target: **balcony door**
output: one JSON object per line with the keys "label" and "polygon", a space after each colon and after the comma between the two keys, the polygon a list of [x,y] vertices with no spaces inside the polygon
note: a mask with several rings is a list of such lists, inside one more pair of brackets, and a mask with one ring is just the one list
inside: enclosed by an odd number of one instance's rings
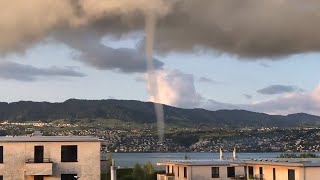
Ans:
{"label": "balcony door", "polygon": [[42,163],[44,158],[44,147],[42,146],[34,146],[34,162],[37,163]]}

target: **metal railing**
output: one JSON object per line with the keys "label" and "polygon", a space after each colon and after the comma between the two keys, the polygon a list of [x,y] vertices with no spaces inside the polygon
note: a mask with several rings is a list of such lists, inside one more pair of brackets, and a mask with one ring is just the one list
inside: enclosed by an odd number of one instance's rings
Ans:
{"label": "metal railing", "polygon": [[256,176],[255,174],[254,180],[265,180],[264,175],[262,174],[257,174]]}
{"label": "metal railing", "polygon": [[41,162],[41,160],[29,159],[28,159],[24,162],[29,163],[52,163],[51,159],[49,158],[43,158]]}

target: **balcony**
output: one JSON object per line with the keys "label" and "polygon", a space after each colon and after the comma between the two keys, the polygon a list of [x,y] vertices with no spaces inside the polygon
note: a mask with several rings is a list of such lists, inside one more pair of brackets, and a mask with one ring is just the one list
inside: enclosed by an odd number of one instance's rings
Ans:
{"label": "balcony", "polygon": [[25,169],[26,175],[32,175],[30,176],[41,175],[45,176],[50,175],[52,175],[53,164],[51,160],[48,157],[47,159],[43,159],[43,161],[42,162],[38,162],[33,159],[30,159],[26,160]]}
{"label": "balcony", "polygon": [[175,179],[173,174],[157,174],[157,180],[174,180]]}
{"label": "balcony", "polygon": [[264,175],[262,174],[256,174],[254,178],[252,179],[255,180],[265,180]]}

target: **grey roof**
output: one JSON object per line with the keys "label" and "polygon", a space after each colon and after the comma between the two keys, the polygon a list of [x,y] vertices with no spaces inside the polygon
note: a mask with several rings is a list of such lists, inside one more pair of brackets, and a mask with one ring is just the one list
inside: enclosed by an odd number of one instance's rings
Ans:
{"label": "grey roof", "polygon": [[159,165],[175,164],[177,165],[194,166],[229,166],[240,166],[244,165],[244,161],[234,160],[236,161],[230,160],[172,160],[168,161],[157,163]]}
{"label": "grey roof", "polygon": [[97,142],[104,141],[96,137],[80,136],[8,136],[0,136],[0,142]]}
{"label": "grey roof", "polygon": [[275,158],[273,159],[261,159],[249,160],[245,162],[248,164],[257,164],[266,165],[283,166],[289,166],[308,167],[320,167],[320,159],[318,158]]}
{"label": "grey roof", "polygon": [[279,158],[276,158],[272,159],[267,159],[245,160],[194,160],[173,160],[162,162],[157,163],[157,165],[174,165],[195,166],[238,166],[257,165],[266,165],[281,166],[302,167],[320,167],[320,159],[318,158],[302,158],[304,159],[296,158],[291,158],[283,159]]}

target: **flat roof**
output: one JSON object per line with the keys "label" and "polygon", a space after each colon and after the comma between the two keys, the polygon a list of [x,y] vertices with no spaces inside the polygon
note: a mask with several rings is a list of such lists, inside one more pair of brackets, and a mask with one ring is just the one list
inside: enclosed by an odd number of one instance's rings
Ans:
{"label": "flat roof", "polygon": [[237,166],[258,165],[267,165],[280,166],[301,167],[320,167],[320,158],[276,158],[272,159],[265,159],[243,160],[173,160],[161,162],[157,163],[157,165],[175,165],[194,166]]}
{"label": "flat roof", "polygon": [[230,160],[169,160],[171,161],[160,162],[156,164],[159,165],[169,165],[173,164],[177,165],[194,166],[230,166],[241,166],[245,165],[244,162],[245,161],[234,160],[236,161]]}
{"label": "flat roof", "polygon": [[320,158],[275,158],[271,159],[263,159],[247,160],[246,162],[248,165],[253,164],[265,165],[284,166],[291,166],[310,167],[320,167]]}
{"label": "flat roof", "polygon": [[0,136],[0,142],[99,142],[103,141],[103,140],[96,137],[84,136]]}

